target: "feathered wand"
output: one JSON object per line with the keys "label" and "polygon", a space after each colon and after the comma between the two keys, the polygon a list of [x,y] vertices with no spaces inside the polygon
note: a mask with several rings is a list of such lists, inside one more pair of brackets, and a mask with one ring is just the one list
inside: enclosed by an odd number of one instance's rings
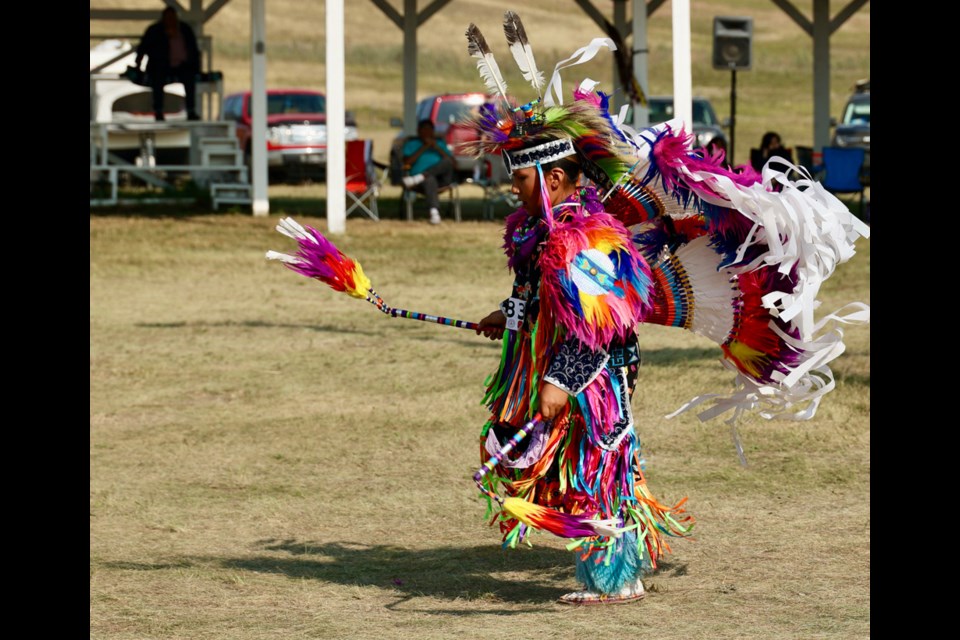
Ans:
{"label": "feathered wand", "polygon": [[474,330],[479,327],[476,323],[389,307],[372,287],[369,279],[364,273],[360,264],[344,254],[318,231],[310,226],[304,227],[291,218],[285,218],[280,221],[276,228],[281,233],[297,241],[300,248],[296,255],[292,255],[271,251],[266,252],[266,258],[281,261],[290,269],[300,274],[323,282],[335,290],[344,292],[353,297],[367,300],[387,315]]}

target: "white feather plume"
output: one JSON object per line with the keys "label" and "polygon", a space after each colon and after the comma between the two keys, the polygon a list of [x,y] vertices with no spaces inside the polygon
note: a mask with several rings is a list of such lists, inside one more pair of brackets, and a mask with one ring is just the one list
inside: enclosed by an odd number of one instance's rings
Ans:
{"label": "white feather plume", "polygon": [[266,259],[271,259],[290,264],[302,264],[303,260],[295,256],[270,250],[265,253]]}
{"label": "white feather plume", "polygon": [[507,92],[507,86],[491,51],[484,37],[475,24],[471,23],[466,32],[468,43],[468,53],[477,60],[477,66],[480,74],[490,94],[500,95],[505,102],[509,103]]}
{"label": "white feather plume", "polygon": [[302,225],[301,225],[293,219],[288,217],[280,220],[276,228],[277,231],[295,240],[308,239],[315,243],[317,242],[315,238],[306,232]]}
{"label": "white feather plume", "polygon": [[537,93],[538,98],[542,98],[545,80],[543,74],[537,67],[531,46],[528,40],[521,20],[518,14],[512,11],[507,11],[504,16],[504,32],[511,52],[525,80],[529,81]]}

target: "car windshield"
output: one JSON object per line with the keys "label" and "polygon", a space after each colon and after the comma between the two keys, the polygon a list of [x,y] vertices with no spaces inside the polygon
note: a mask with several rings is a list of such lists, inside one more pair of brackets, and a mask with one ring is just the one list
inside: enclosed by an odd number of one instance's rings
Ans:
{"label": "car windshield", "polygon": [[846,107],[842,120],[843,124],[870,124],[870,105],[869,96],[864,100],[858,100],[849,102]]}
{"label": "car windshield", "polygon": [[268,115],[307,113],[325,113],[325,96],[314,94],[268,94],[267,99],[267,109]]}
{"label": "car windshield", "polygon": [[[658,124],[674,118],[674,108],[672,100],[652,99],[648,100],[649,114],[649,122],[652,124]],[[697,124],[717,126],[718,123],[712,110],[706,102],[702,100],[693,100],[692,105],[692,110],[693,122]]]}

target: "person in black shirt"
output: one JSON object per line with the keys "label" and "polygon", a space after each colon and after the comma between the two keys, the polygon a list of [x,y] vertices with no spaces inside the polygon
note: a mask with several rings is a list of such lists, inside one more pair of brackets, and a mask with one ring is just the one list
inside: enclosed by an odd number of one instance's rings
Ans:
{"label": "person in black shirt", "polygon": [[176,10],[168,5],[161,14],[161,19],[147,27],[136,50],[135,67],[140,68],[143,58],[147,58],[146,74],[153,93],[153,107],[156,121],[164,121],[164,86],[178,81],[184,85],[186,108],[189,120],[200,120],[196,107],[196,77],[200,70],[200,54],[195,33],[189,25],[179,20]]}

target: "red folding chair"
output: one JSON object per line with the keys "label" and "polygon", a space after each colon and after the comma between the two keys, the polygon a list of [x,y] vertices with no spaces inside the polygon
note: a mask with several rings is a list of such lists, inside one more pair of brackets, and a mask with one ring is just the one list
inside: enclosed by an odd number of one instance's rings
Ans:
{"label": "red folding chair", "polygon": [[[377,202],[379,192],[386,174],[387,166],[374,161],[372,155],[372,140],[346,140],[346,158],[345,165],[347,198],[350,204],[346,210],[346,216],[350,215],[354,210],[359,209],[373,220],[379,221],[379,216]],[[382,170],[383,174],[377,172]]]}

